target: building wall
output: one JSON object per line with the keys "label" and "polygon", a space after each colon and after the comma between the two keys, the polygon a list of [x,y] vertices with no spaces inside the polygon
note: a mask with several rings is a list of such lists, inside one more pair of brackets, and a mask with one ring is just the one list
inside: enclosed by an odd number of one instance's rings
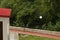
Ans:
{"label": "building wall", "polygon": [[10,32],[9,37],[10,40],[19,40],[19,38],[18,33],[12,32]]}
{"label": "building wall", "polygon": [[4,22],[3,23],[3,40],[8,40],[9,28],[9,18],[0,17],[0,21]]}

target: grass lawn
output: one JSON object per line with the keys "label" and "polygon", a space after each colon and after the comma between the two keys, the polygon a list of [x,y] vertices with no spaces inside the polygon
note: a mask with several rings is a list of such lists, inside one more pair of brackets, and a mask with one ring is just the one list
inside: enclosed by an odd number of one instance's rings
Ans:
{"label": "grass lawn", "polygon": [[34,36],[31,35],[19,34],[19,40],[59,40],[57,39],[48,38],[44,37]]}

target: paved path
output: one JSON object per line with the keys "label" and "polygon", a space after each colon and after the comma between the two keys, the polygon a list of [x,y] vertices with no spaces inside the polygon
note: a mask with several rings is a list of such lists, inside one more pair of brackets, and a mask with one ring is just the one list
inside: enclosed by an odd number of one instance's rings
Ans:
{"label": "paved path", "polygon": [[47,34],[38,33],[25,31],[20,30],[10,29],[10,32],[20,33],[21,34],[25,34],[37,36],[45,37],[52,38],[60,40],[60,36],[53,35]]}

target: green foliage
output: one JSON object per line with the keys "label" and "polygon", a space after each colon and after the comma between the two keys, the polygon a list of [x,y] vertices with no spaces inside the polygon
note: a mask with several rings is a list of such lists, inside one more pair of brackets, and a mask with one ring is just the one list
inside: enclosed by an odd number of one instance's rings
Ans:
{"label": "green foliage", "polygon": [[[60,1],[58,0],[4,0],[0,2],[0,7],[5,8],[11,8],[12,10],[12,12],[10,20],[10,24],[13,26],[19,26],[33,28],[44,29],[51,30],[55,30],[60,31],[60,29],[59,25],[60,21],[57,20],[60,20]],[[38,17],[40,16],[44,17],[41,19]],[[59,22],[59,23],[58,24],[58,22]]]}
{"label": "green foliage", "polygon": [[60,39],[49,38],[45,37],[35,36],[23,34],[19,34],[19,40],[58,40]]}

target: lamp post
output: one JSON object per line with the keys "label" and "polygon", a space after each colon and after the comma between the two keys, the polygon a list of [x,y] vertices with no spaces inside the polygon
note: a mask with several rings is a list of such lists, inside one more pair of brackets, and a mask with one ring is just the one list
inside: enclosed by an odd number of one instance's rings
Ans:
{"label": "lamp post", "polygon": [[42,19],[42,16],[39,16],[40,19]]}

